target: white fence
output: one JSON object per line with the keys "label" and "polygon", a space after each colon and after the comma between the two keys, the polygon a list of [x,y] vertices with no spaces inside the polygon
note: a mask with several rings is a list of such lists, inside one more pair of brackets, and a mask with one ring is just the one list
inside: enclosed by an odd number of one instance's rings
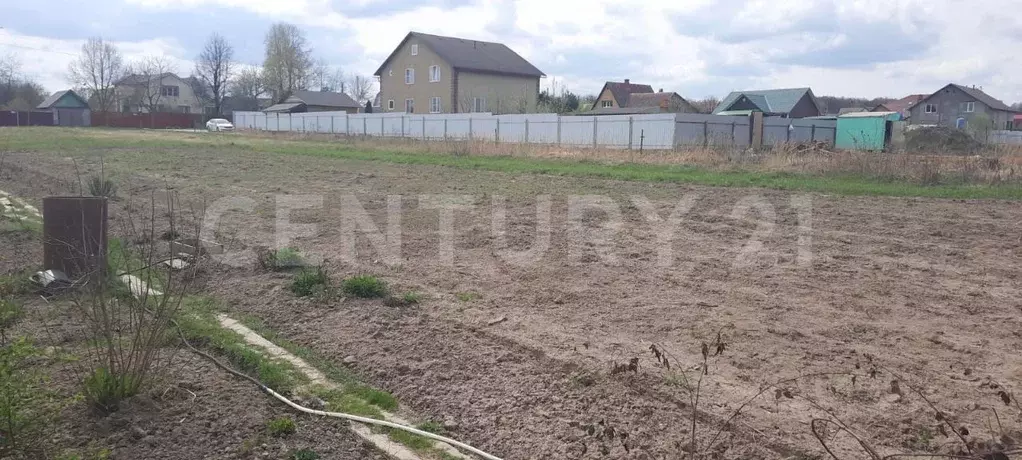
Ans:
{"label": "white fence", "polygon": [[994,131],[990,133],[989,140],[991,143],[1008,145],[1022,145],[1022,131]]}
{"label": "white fence", "polygon": [[[271,131],[308,132],[407,138],[430,140],[485,140],[499,142],[544,144],[577,147],[637,149],[670,149],[684,145],[726,145],[749,146],[752,134],[749,117],[694,114],[665,114],[594,116],[561,116],[554,114],[501,115],[482,113],[422,115],[401,113],[349,114],[342,112],[318,112],[287,114],[252,112],[234,112],[234,123],[238,128]],[[795,120],[766,118],[763,127],[763,144],[770,145],[786,142],[821,141],[833,144],[835,125],[834,120]]]}

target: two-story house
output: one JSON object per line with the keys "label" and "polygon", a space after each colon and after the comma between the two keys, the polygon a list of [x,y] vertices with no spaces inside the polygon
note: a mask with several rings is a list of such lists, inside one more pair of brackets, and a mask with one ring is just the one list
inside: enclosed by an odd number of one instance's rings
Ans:
{"label": "two-story house", "polygon": [[114,85],[115,99],[117,103],[117,111],[139,113],[158,112],[192,113],[203,113],[209,105],[195,93],[195,89],[202,86],[192,77],[182,78],[173,73],[167,73],[150,76],[135,74],[129,75],[117,81]]}
{"label": "two-story house", "polygon": [[1014,116],[1017,112],[1013,110],[1003,102],[994,98],[977,88],[954,84],[949,84],[926,97],[909,108],[910,115],[909,122],[914,125],[940,125],[963,128],[981,116],[988,118],[994,129],[1011,129]]}
{"label": "two-story house", "polygon": [[536,110],[539,92],[539,80],[546,75],[504,44],[410,32],[386,59],[375,73],[380,83],[381,112],[436,113],[490,112],[497,114],[532,112]]}

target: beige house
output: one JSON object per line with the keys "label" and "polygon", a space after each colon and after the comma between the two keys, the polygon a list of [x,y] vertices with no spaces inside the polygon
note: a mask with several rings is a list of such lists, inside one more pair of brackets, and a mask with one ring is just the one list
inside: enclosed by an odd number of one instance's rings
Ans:
{"label": "beige house", "polygon": [[488,112],[496,114],[535,112],[537,105],[540,78],[546,75],[504,44],[410,32],[374,73],[380,82],[380,103],[382,112],[441,113]]}
{"label": "beige house", "polygon": [[148,76],[135,74],[126,76],[115,83],[114,88],[117,111],[135,113],[161,112],[190,113],[202,114],[209,104],[195,94],[194,88],[203,87],[195,81],[194,77],[182,78],[170,72],[157,75]]}

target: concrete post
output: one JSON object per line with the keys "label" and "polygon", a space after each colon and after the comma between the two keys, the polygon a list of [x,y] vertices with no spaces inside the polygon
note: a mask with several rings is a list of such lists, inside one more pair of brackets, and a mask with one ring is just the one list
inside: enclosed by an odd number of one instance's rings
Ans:
{"label": "concrete post", "polygon": [[401,136],[404,137],[406,136],[405,127],[405,121],[406,117],[403,115],[402,114],[401,121]]}
{"label": "concrete post", "polygon": [[598,133],[598,116],[593,116],[593,120],[592,145],[593,149],[597,149]]}
{"label": "concrete post", "polygon": [[367,118],[363,117],[363,136],[367,137],[368,136],[367,125]]}
{"label": "concrete post", "polygon": [[446,141],[448,137],[448,120],[445,116],[444,121],[444,133],[443,137],[444,141]]}
{"label": "concrete post", "polygon": [[704,120],[702,124],[703,124],[703,146],[704,148],[708,146],[708,121]]}
{"label": "concrete post", "polygon": [[384,133],[385,128],[384,119],[383,117],[380,117],[380,131],[381,137],[385,137],[385,131]]}
{"label": "concrete post", "polygon": [[425,116],[422,116],[422,139],[425,140],[426,140],[426,128],[425,130],[426,125],[426,121]]}
{"label": "concrete post", "polygon": [[527,118],[526,117],[524,127],[525,125],[525,143],[527,144],[530,142],[529,137],[529,119]]}
{"label": "concrete post", "polygon": [[469,132],[468,139],[471,140],[474,138],[473,131],[473,117],[469,115]]}
{"label": "concrete post", "polygon": [[816,128],[815,124],[812,124],[811,127],[811,137],[810,141],[813,142],[815,142],[815,134]]}
{"label": "concrete post", "polygon": [[345,114],[345,134],[349,136],[351,135],[350,124],[350,116],[347,114]]}
{"label": "concrete post", "polygon": [[498,118],[496,119],[495,138],[495,142],[498,143],[500,142],[500,119]]}
{"label": "concrete post", "polygon": [[557,127],[557,139],[556,137],[557,145],[560,146],[561,144],[561,128],[562,130],[561,123],[562,117],[558,116],[556,129]]}
{"label": "concrete post", "polygon": [[628,148],[630,151],[633,147],[633,126],[634,121],[632,116],[629,116],[628,123]]}

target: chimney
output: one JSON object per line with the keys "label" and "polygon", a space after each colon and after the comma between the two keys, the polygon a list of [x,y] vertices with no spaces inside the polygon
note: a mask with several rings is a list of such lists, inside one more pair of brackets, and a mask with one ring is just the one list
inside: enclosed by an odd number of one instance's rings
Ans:
{"label": "chimney", "polygon": [[624,84],[630,84],[630,80],[626,78],[625,80],[624,78]]}

